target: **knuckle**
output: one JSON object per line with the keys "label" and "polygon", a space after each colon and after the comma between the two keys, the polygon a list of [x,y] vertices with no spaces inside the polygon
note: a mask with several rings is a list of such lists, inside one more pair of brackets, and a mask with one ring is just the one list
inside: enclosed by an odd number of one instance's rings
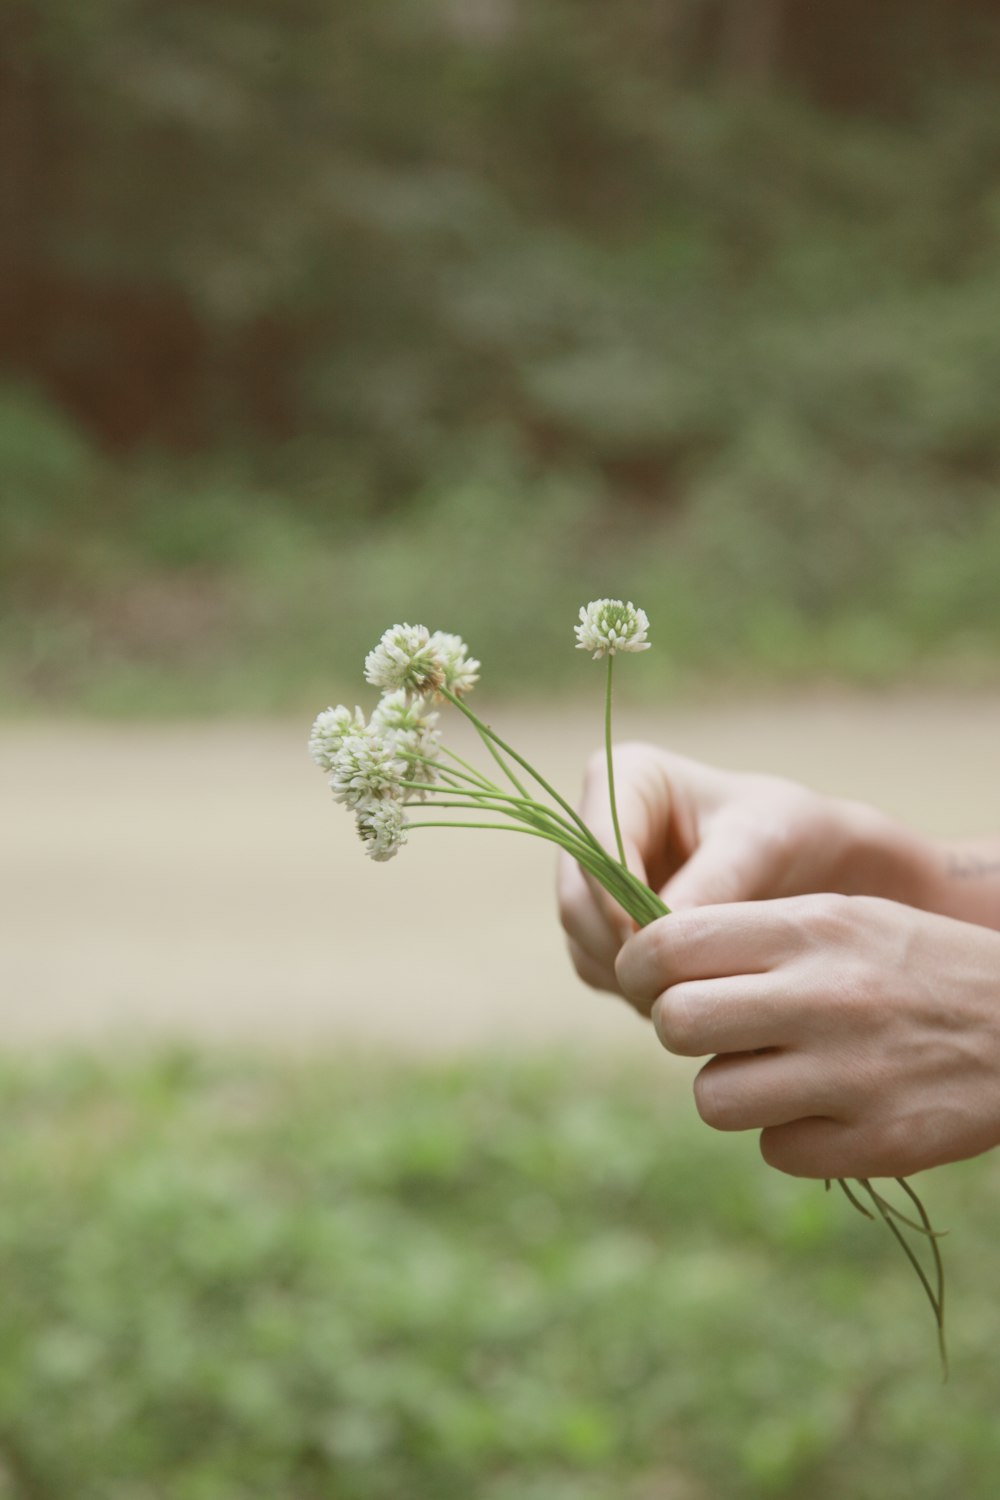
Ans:
{"label": "knuckle", "polygon": [[825,944],[839,943],[845,940],[851,929],[855,911],[852,898],[836,893],[821,893],[804,898],[806,903],[805,915],[812,937]]}
{"label": "knuckle", "polygon": [[831,998],[835,1001],[836,1010],[833,1016],[843,1045],[851,1050],[855,1073],[859,1080],[866,1077],[874,1060],[866,1055],[862,1048],[863,1039],[868,1035],[885,1031],[889,1019],[878,1005],[878,979],[863,963],[849,962],[830,967],[829,982]]}
{"label": "knuckle", "polygon": [[672,912],[669,917],[662,918],[650,925],[647,930],[647,937],[658,972],[662,976],[664,990],[668,987],[671,976],[678,972],[678,963],[685,936],[691,925],[690,913]]}

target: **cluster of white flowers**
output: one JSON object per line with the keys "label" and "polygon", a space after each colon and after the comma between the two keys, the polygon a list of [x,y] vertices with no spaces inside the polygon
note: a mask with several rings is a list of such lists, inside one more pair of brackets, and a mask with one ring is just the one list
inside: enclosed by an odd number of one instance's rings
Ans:
{"label": "cluster of white flowers", "polygon": [[472,658],[461,637],[403,623],[387,630],[365,661],[366,680],[384,693],[368,722],[361,708],[329,707],[316,718],[309,739],[309,754],[327,775],[335,799],[356,813],[357,829],[368,855],[381,863],[393,857],[406,840],[405,803],[425,798],[427,791],[407,783],[423,783],[424,788],[435,785],[441,737],[436,727],[440,715],[434,706],[445,691],[459,698],[477,683],[480,663]]}
{"label": "cluster of white flowers", "polygon": [[623,652],[637,652],[649,649],[651,643],[646,638],[650,623],[645,612],[631,603],[615,599],[600,599],[580,608],[580,624],[575,627],[578,649],[590,651],[595,659]]}
{"label": "cluster of white flowers", "polygon": [[364,735],[357,735],[346,739],[333,764],[329,784],[336,800],[353,810],[363,809],[373,803],[388,800],[402,801],[405,788],[401,785],[406,773],[406,764],[399,756],[392,736],[380,737],[369,729]]}
{"label": "cluster of white flowers", "polygon": [[457,635],[438,632],[432,637],[432,643],[443,671],[443,686],[455,696],[460,698],[474,687],[479,679],[480,662],[470,657],[464,641]]}
{"label": "cluster of white flowers", "polygon": [[386,693],[401,691],[415,696],[437,695],[442,688],[459,698],[478,682],[480,663],[468,655],[467,647],[459,636],[436,632],[432,635],[425,626],[394,625],[384,633],[377,646],[368,654],[365,664],[366,681]]}
{"label": "cluster of white flowers", "polygon": [[[412,773],[409,779],[432,785],[437,779],[435,764],[440,751],[441,734],[435,727],[440,716],[428,698],[421,696],[409,697],[404,689],[384,695],[372,716],[371,725],[376,733],[391,739],[397,753]],[[409,796],[422,801],[426,792],[409,789]]]}
{"label": "cluster of white flowers", "polygon": [[337,757],[348,737],[366,734],[364,714],[359,707],[352,711],[344,705],[331,707],[319,714],[315,721],[309,738],[308,747],[311,757],[320,768],[328,772],[332,771]]}
{"label": "cluster of white flowers", "polygon": [[[392,858],[406,840],[406,804],[424,800],[438,786],[456,788],[455,768],[449,776],[440,766],[441,739],[437,706],[443,699],[460,700],[478,683],[480,668],[460,636],[404,623],[388,628],[365,659],[365,676],[369,684],[381,690],[382,698],[367,722],[362,709],[338,705],[324,710],[315,721],[309,739],[309,753],[326,775],[335,799],[355,813],[358,831],[368,855],[379,862]],[[592,652],[595,658],[649,649],[646,612],[618,599],[600,599],[581,608],[576,632],[578,647]],[[482,796],[483,782],[465,787],[465,798]]]}
{"label": "cluster of white flowers", "polygon": [[385,862],[394,857],[403,843],[407,842],[405,814],[400,803],[395,801],[384,801],[374,803],[361,809],[357,817],[357,829],[368,855],[377,862]]}

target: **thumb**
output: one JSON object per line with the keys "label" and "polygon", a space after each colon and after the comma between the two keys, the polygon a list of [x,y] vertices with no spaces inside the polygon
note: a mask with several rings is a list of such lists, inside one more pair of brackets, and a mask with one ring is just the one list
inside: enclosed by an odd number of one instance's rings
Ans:
{"label": "thumb", "polygon": [[661,891],[662,898],[671,909],[763,899],[773,883],[773,854],[766,840],[752,830],[716,820],[709,825],[704,837],[691,855]]}

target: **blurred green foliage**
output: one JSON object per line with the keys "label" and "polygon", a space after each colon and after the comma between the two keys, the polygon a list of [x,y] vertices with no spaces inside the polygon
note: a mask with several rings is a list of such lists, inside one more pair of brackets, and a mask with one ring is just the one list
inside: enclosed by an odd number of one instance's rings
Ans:
{"label": "blurred green foliage", "polygon": [[657,686],[689,676],[988,674],[1000,643],[996,485],[1000,476],[1000,117],[995,108],[1000,19],[982,0],[800,7],[783,0],[461,0],[388,0],[373,7],[308,0],[151,6],[139,0],[0,0],[0,185],[10,227],[0,244],[0,685],[8,702],[74,702],[106,707],[296,707],[354,678],[359,653],[388,622],[412,613],[471,636],[499,685],[564,682],[565,612],[595,593],[639,594],[672,651]]}
{"label": "blurred green foliage", "polygon": [[940,1388],[931,1321],[917,1285],[890,1238],[816,1183],[786,1180],[764,1168],[750,1139],[708,1133],[671,1086],[591,1062],[469,1063],[410,1070],[353,1062],[225,1063],[174,1052],[124,1064],[66,1056],[3,1063],[4,1147],[0,1159],[0,1495],[5,1500],[299,1500],[315,1494],[349,1500],[677,1500],[853,1497],[876,1500],[993,1500],[1000,1453],[994,1283],[998,1179],[994,1158],[936,1173],[927,1192],[937,1220],[950,1224],[952,1381]]}

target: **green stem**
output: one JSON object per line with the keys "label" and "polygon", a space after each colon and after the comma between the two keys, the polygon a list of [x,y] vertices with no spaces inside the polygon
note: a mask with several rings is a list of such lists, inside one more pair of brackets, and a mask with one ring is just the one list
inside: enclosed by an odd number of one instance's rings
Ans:
{"label": "green stem", "polygon": [[[864,1206],[853,1192],[845,1179],[837,1179],[838,1184],[841,1188],[848,1200],[857,1210],[861,1214],[866,1218],[873,1221],[875,1216]],[[827,1185],[829,1190],[829,1181]]]}
{"label": "green stem", "polygon": [[[562,847],[607,890],[640,925],[644,925],[662,915],[658,898],[639,882],[627,885],[623,877],[627,873],[603,851],[582,842],[574,833],[566,832],[532,819],[529,814],[519,809],[515,799],[508,799],[512,805],[509,815],[513,822],[507,823],[425,820],[407,825],[411,828],[428,827],[461,827],[488,828],[528,833]],[[492,810],[485,801],[451,801],[439,799],[422,805],[431,810]]]}
{"label": "green stem", "polygon": [[483,729],[478,729],[480,737],[487,749],[516,790],[524,797],[528,795],[526,790],[505,761],[489,735],[485,733]]}
{"label": "green stem", "polygon": [[[539,818],[563,831],[570,838],[577,842],[582,842],[578,833],[570,823],[553,810],[529,797],[516,797],[497,788],[489,790],[479,788],[474,784],[470,787],[454,786],[454,790],[481,801],[484,806],[498,803],[522,809],[529,818]],[[442,789],[431,783],[424,783],[406,778],[400,784],[404,789],[432,792]]]}
{"label": "green stem", "polygon": [[439,691],[474,724],[482,736],[492,742],[508,755],[529,774],[556,803],[565,811],[581,830],[587,841],[597,848],[601,849],[599,842],[571,805],[517,752],[504,741],[457,697],[443,686]]}
{"label": "green stem", "polygon": [[937,1241],[941,1233],[934,1231],[925,1207],[921,1199],[905,1178],[896,1178],[897,1183],[916,1206],[926,1233],[930,1239],[932,1254],[934,1259],[938,1294],[937,1302],[939,1325],[939,1343],[944,1379],[948,1378],[948,1360],[945,1336],[944,1310],[945,1306],[945,1276],[943,1262]]}
{"label": "green stem", "polygon": [[[875,1190],[869,1183],[869,1190],[896,1219],[900,1223],[916,1233],[932,1238],[943,1238],[948,1231],[936,1231],[910,1217],[893,1203]],[[897,1183],[913,1196],[912,1191],[905,1182],[905,1179],[895,1179]]]}
{"label": "green stem", "polygon": [[612,819],[619,859],[624,867],[627,863],[618,815],[614,776],[612,722],[614,653],[610,650],[607,657],[606,701],[605,706],[605,740],[608,782]]}
{"label": "green stem", "polygon": [[[483,776],[473,767],[446,746],[441,747],[463,770],[443,766],[436,758],[416,754],[412,756],[413,763],[433,768],[445,787],[470,796],[516,804],[523,807],[530,820],[537,819],[544,820],[545,825],[555,824],[576,842],[579,836],[573,826],[557,812],[529,797],[511,773],[511,779],[521,791],[521,796],[513,798]],[[410,789],[430,790],[430,784],[408,781],[403,784]],[[484,736],[484,741],[489,749],[495,749]],[[568,841],[565,847],[569,852],[573,852]]]}
{"label": "green stem", "polygon": [[465,770],[469,779],[474,780],[485,789],[499,791],[500,789],[473,766],[447,746],[442,744],[440,749]]}
{"label": "green stem", "polygon": [[[572,828],[548,810],[529,800],[507,797],[502,794],[492,797],[465,792],[463,788],[432,788],[419,783],[403,783],[415,789],[432,790],[437,794],[421,805],[427,809],[450,810],[457,809],[493,812],[503,810],[514,821],[525,825],[556,843],[589,869],[616,898],[627,902],[635,895],[652,896],[644,887],[639,893],[629,888],[621,878],[622,871],[605,853],[600,855],[578,837]],[[464,801],[445,800],[450,793],[456,797],[467,796],[472,800]]]}
{"label": "green stem", "polygon": [[423,828],[470,828],[512,832],[540,838],[551,843],[559,842],[552,836],[530,827],[511,823],[494,823],[451,820],[426,820],[407,824],[407,830]]}
{"label": "green stem", "polygon": [[[455,695],[446,688],[440,688],[441,694],[472,722],[486,742],[492,742],[519,764],[573,821],[581,832],[585,841],[597,854],[599,859],[607,861],[607,852],[576,811],[545,779],[528,761],[503,740]],[[669,913],[669,909],[650,888],[623,865],[617,867],[622,870],[623,878],[631,898],[621,903],[634,919],[644,925]],[[618,895],[606,876],[597,875],[600,882],[618,900]]]}
{"label": "green stem", "polygon": [[938,1336],[939,1350],[942,1363],[943,1378],[947,1380],[948,1367],[943,1324],[943,1306],[939,1301],[918,1259],[891,1215],[884,1206],[880,1196],[872,1190],[868,1179],[858,1179],[859,1183],[871,1197],[877,1211],[899,1244],[918,1277],[934,1313]]}

